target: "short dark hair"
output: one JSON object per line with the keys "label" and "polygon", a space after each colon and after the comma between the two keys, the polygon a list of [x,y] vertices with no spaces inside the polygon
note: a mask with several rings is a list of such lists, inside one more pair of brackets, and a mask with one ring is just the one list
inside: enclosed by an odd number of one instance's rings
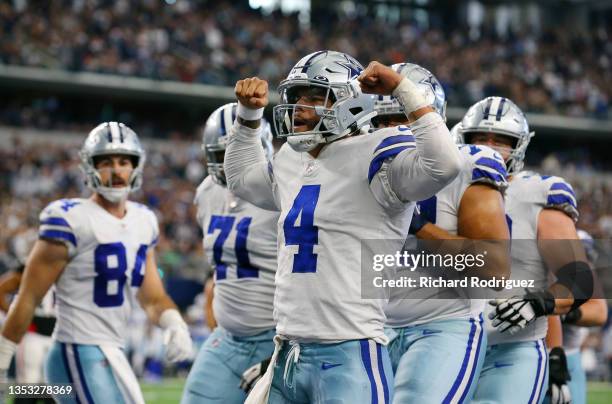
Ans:
{"label": "short dark hair", "polygon": [[125,154],[106,154],[104,155],[94,156],[92,159],[94,167],[97,167],[98,163],[105,158],[111,157],[114,156],[120,156],[129,158],[132,163],[133,168],[137,167],[139,161],[139,157]]}

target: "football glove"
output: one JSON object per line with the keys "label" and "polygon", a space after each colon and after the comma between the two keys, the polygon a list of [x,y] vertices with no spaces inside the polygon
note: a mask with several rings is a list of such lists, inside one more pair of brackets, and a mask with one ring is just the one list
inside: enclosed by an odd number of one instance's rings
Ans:
{"label": "football glove", "polygon": [[188,360],[192,358],[192,341],[189,332],[188,327],[177,310],[173,309],[167,309],[161,314],[159,322],[160,326],[164,329],[163,341],[166,349],[166,357],[169,362],[178,362]]}
{"label": "football glove", "polygon": [[493,327],[495,327],[501,332],[509,331],[510,334],[514,334],[524,328],[538,317],[548,315],[554,313],[555,301],[553,295],[547,291],[528,292],[528,291],[523,297],[514,297],[507,299],[495,299],[488,301],[495,309],[489,313],[489,318],[492,322]]}
{"label": "football glove", "polygon": [[266,372],[272,358],[267,358],[261,362],[254,365],[250,367],[242,373],[240,384],[240,388],[247,393],[254,387],[257,382]]}
{"label": "football glove", "polygon": [[551,404],[571,404],[572,400],[571,394],[568,383],[571,379],[564,350],[560,347],[554,347],[549,354],[549,389],[547,393]]}
{"label": "football glove", "polygon": [[0,336],[0,401],[1,403],[5,396],[5,392],[4,390],[6,386],[8,369],[10,365],[13,356],[17,348],[17,344],[1,335]]}

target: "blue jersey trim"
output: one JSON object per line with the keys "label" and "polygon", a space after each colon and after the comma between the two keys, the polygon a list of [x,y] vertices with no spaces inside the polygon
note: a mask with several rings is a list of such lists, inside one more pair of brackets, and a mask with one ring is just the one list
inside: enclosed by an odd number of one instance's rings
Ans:
{"label": "blue jersey trim", "polygon": [[71,233],[65,231],[55,230],[44,230],[39,233],[39,237],[43,238],[54,239],[61,239],[67,241],[71,243],[77,248],[77,241],[75,236]]}

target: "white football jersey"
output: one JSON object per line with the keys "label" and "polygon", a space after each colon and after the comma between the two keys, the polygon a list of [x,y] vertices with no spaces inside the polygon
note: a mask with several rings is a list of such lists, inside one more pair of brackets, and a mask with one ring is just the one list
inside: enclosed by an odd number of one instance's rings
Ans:
{"label": "white football jersey", "polygon": [[587,337],[589,333],[588,328],[575,325],[571,324],[562,324],[563,342],[563,347],[567,354],[572,354],[580,351],[582,345],[584,341]]}
{"label": "white football jersey", "polygon": [[214,315],[219,325],[235,335],[246,336],[254,335],[274,328],[275,324],[273,317],[274,279],[277,266],[277,225],[279,213],[261,209],[235,196],[225,187],[218,184],[208,175],[197,189],[195,200],[198,222],[202,228],[204,235],[203,244],[208,259],[215,272],[215,283],[213,305]]}
{"label": "white football jersey", "polygon": [[51,203],[40,214],[39,238],[63,242],[68,247],[69,262],[56,282],[56,299],[57,321],[53,336],[59,341],[68,343],[123,346],[129,317],[135,297],[144,277],[146,254],[157,242],[159,232],[157,219],[154,213],[145,206],[131,201],[127,201],[127,213],[121,220],[90,199],[63,199]]}
{"label": "white football jersey", "polygon": [[[513,243],[511,250],[511,271],[529,275],[529,279],[535,280],[535,284],[550,284],[550,277],[537,247],[537,230],[539,213],[545,208],[559,209],[576,221],[578,214],[576,198],[572,187],[562,178],[554,176],[544,176],[531,172],[521,172],[512,178],[506,192],[505,206],[510,228],[512,240],[534,240],[531,242]],[[524,329],[511,336],[508,332],[501,333],[494,329],[487,317],[486,326],[490,345],[508,342],[533,341],[545,338],[547,330],[547,317],[538,318]],[[492,310],[488,304],[487,309]]]}
{"label": "white football jersey", "polygon": [[388,185],[385,175],[388,159],[398,155],[403,150],[415,148],[415,140],[407,127],[383,129],[367,134],[345,138],[326,145],[315,160],[310,154],[296,152],[286,143],[275,156],[273,165],[276,199],[281,211],[278,229],[278,270],[276,278],[275,315],[277,322],[277,333],[297,340],[332,341],[371,338],[386,341],[383,330],[385,319],[383,307],[387,300],[362,298],[361,256],[371,256],[381,244],[371,240],[388,240],[395,252],[401,248],[411,220],[415,204],[401,202]]}
{"label": "white football jersey", "polygon": [[[429,221],[452,234],[457,234],[458,228],[458,216],[460,204],[465,191],[471,184],[487,184],[502,192],[507,188],[506,175],[506,167],[500,154],[487,146],[461,145],[462,168],[455,180],[431,198],[418,203],[421,213],[425,215]],[[465,318],[476,317],[483,311],[484,301],[480,299],[466,299],[461,291],[456,289],[437,290],[430,290],[433,297],[429,299],[410,299],[404,290],[400,292],[403,298],[393,298],[393,293],[385,311],[387,315],[387,324],[392,327],[397,328],[451,318]],[[423,296],[424,291],[415,289],[419,296]],[[443,293],[446,299],[435,299]]]}

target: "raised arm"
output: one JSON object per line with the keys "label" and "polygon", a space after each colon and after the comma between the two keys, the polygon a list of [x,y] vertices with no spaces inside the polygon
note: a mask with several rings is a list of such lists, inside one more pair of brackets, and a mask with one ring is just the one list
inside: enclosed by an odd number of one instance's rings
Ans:
{"label": "raised arm", "polygon": [[443,120],[428,103],[423,96],[409,79],[404,78],[392,69],[377,62],[371,62],[359,78],[362,90],[366,93],[379,94],[391,94],[396,97],[405,110],[408,117],[415,122],[411,126],[416,145],[416,149],[407,149],[400,153],[389,165],[388,179],[390,187],[403,202],[424,200],[431,197],[452,181],[460,171],[460,157],[458,148],[453,142],[446,126]]}
{"label": "raised arm", "polygon": [[228,187],[233,193],[261,208],[269,210],[278,210],[274,197],[272,164],[266,160],[261,144],[259,133],[262,129],[261,122],[264,107],[268,104],[268,83],[256,77],[240,80],[236,83],[235,92],[239,103],[237,114],[238,115],[230,136],[225,154],[224,165]]}

